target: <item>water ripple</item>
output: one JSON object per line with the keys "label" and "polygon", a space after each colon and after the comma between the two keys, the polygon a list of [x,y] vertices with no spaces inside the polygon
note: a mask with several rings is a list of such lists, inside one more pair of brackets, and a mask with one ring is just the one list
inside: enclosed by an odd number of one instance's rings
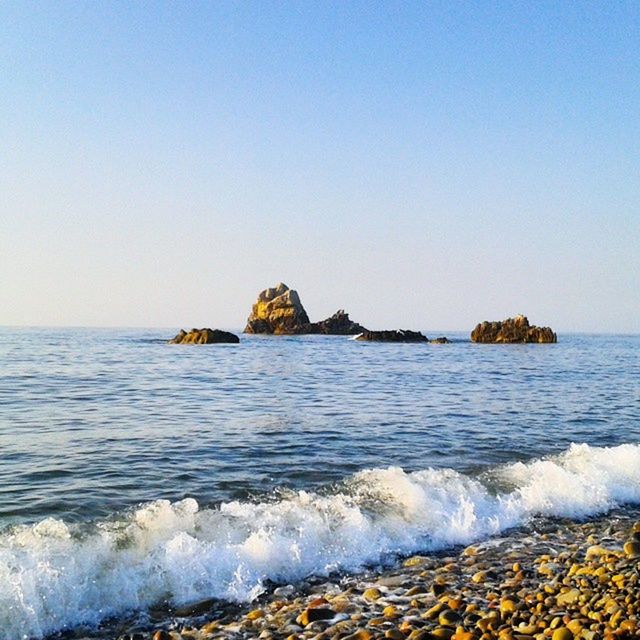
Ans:
{"label": "water ripple", "polygon": [[314,489],[334,483],[361,469],[398,465],[410,471],[433,467],[478,473],[492,465],[535,458],[565,449],[573,440],[599,446],[640,441],[640,338],[636,336],[560,336],[559,345],[492,346],[471,344],[457,334],[453,345],[362,344],[340,337],[317,336],[274,338],[243,336],[241,345],[178,347],[164,343],[171,330],[0,329],[0,524],[31,521],[50,515],[73,521],[98,518],[148,500],[192,496],[205,505],[242,496],[267,493],[278,487]]}

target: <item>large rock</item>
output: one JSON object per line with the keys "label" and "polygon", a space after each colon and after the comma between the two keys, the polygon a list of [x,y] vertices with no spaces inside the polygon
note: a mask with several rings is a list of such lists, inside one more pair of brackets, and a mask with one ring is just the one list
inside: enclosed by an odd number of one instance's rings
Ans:
{"label": "large rock", "polygon": [[291,289],[283,283],[279,283],[276,287],[267,289],[260,293],[257,301],[253,306],[244,331],[246,333],[287,334],[296,333],[296,328],[311,323],[296,291]]}
{"label": "large rock", "polygon": [[365,327],[351,320],[348,313],[341,309],[330,317],[324,320],[306,325],[302,325],[296,329],[295,333],[302,334],[346,335],[355,335],[368,331]]}
{"label": "large rock", "polygon": [[388,342],[429,342],[428,338],[420,332],[405,330],[387,330],[383,331],[366,331],[356,337],[357,340],[365,341]]}
{"label": "large rock", "polygon": [[209,328],[197,329],[195,328],[188,332],[182,330],[172,339],[168,341],[171,344],[203,344],[226,343],[240,343],[239,337],[232,333],[220,330],[213,330]]}
{"label": "large rock", "polygon": [[344,310],[339,310],[331,317],[321,321],[311,323],[296,291],[291,289],[281,282],[276,287],[268,289],[260,293],[257,301],[253,306],[244,331],[247,333],[299,335],[308,334],[343,335],[355,335],[367,330],[366,328],[352,321]]}
{"label": "large rock", "polygon": [[510,318],[503,321],[491,322],[486,321],[479,324],[475,327],[471,333],[471,340],[474,342],[485,343],[553,343],[557,342],[557,337],[550,327],[543,327],[531,326],[527,318],[522,315],[518,315],[514,318]]}

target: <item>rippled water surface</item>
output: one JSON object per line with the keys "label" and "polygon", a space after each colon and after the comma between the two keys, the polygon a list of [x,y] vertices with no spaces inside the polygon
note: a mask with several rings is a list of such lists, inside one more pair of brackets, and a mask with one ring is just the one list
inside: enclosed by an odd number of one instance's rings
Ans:
{"label": "rippled water surface", "polygon": [[398,465],[407,471],[448,467],[473,476],[496,464],[541,457],[567,449],[571,441],[600,446],[640,442],[640,337],[560,335],[558,345],[475,345],[459,334],[452,345],[358,343],[342,337],[243,337],[240,345],[165,345],[171,330],[5,329],[0,330],[0,524],[34,522],[51,515],[69,522],[92,520],[150,500],[195,497],[201,505],[266,494],[276,487],[319,490],[362,469]]}

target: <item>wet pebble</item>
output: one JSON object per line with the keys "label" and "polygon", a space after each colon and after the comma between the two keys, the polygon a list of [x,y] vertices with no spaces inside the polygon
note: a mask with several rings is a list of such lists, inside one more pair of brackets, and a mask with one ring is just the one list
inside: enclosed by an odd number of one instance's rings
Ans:
{"label": "wet pebble", "polygon": [[[334,579],[309,579],[303,586],[283,585],[240,615],[230,614],[223,620],[212,620],[196,629],[160,630],[140,638],[126,636],[126,640],[279,640],[377,640],[383,638],[396,640],[623,640],[640,636],[640,573],[640,522],[601,520],[586,523],[546,524],[537,531],[473,544],[455,557],[412,556],[378,575],[344,576]],[[190,605],[191,611],[211,612],[213,600]]]}

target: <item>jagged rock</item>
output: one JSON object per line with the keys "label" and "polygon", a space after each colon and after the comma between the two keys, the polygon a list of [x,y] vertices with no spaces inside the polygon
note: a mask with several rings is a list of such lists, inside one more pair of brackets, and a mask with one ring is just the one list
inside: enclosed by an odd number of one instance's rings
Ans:
{"label": "jagged rock", "polygon": [[452,342],[447,338],[448,337],[443,336],[436,338],[428,341],[432,344],[448,344]]}
{"label": "jagged rock", "polygon": [[553,343],[557,342],[557,337],[550,327],[544,327],[530,326],[527,318],[522,315],[518,315],[514,318],[510,318],[503,321],[491,322],[486,321],[479,324],[475,327],[471,333],[471,340],[474,342],[485,343]]}
{"label": "jagged rock", "polygon": [[197,329],[195,328],[188,332],[182,330],[172,339],[168,341],[171,344],[202,344],[225,343],[240,343],[239,337],[232,333],[220,330],[213,330],[209,328]]}
{"label": "jagged rock", "polygon": [[357,340],[364,341],[391,342],[429,342],[428,338],[419,332],[407,330],[387,330],[383,331],[366,331],[356,337]]}
{"label": "jagged rock", "polygon": [[244,331],[246,333],[284,334],[291,335],[316,334],[335,335],[355,335],[367,330],[366,328],[352,321],[344,310],[339,310],[331,317],[321,321],[311,323],[296,291],[291,289],[287,285],[280,283],[274,288],[267,289],[260,293],[257,301],[253,306]]}
{"label": "jagged rock", "polygon": [[302,325],[294,331],[298,334],[314,334],[337,335],[355,335],[368,331],[365,327],[351,320],[348,313],[341,309],[330,317],[324,320],[318,322]]}
{"label": "jagged rock", "polygon": [[266,289],[260,293],[257,301],[253,306],[244,331],[246,333],[289,334],[296,333],[296,328],[311,323],[296,291],[291,289],[283,283],[279,283],[275,288]]}

